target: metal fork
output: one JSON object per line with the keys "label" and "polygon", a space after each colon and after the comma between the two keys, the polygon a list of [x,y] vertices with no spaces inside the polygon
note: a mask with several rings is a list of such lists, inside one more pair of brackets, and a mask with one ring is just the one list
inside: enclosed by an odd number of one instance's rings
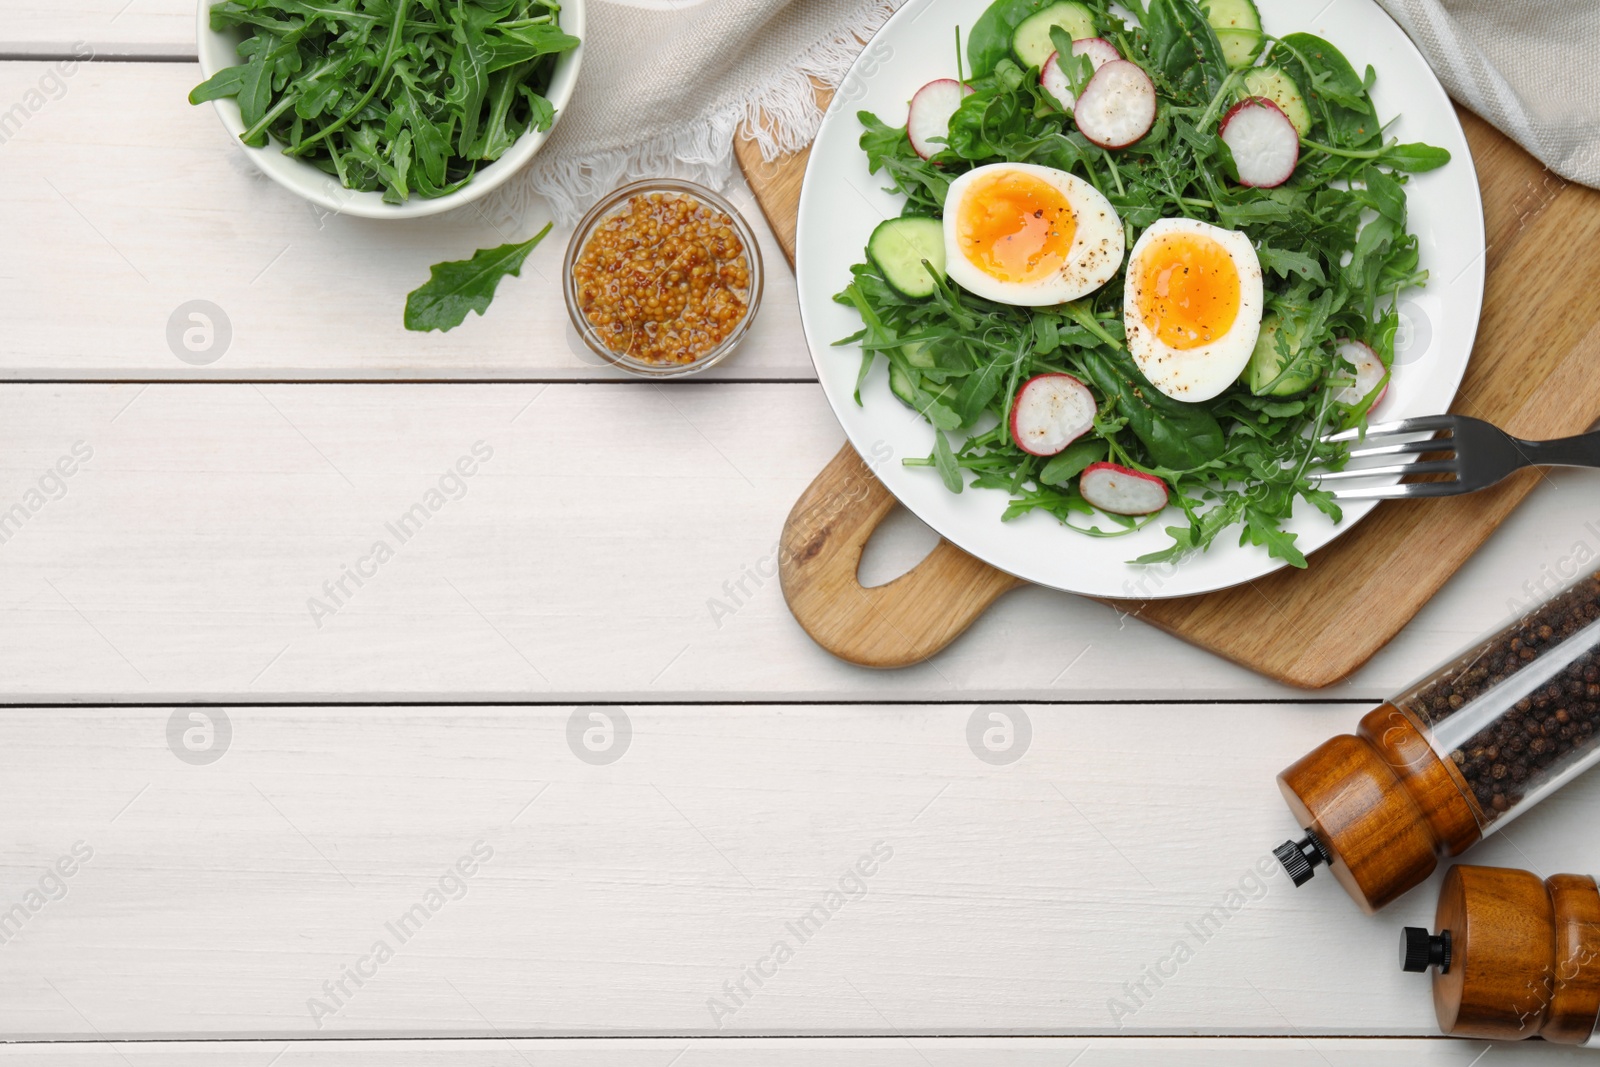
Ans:
{"label": "metal fork", "polygon": [[[1444,497],[1475,492],[1490,487],[1519,469],[1531,466],[1600,467],[1600,431],[1540,443],[1518,439],[1481,420],[1458,415],[1436,415],[1370,426],[1361,445],[1349,453],[1351,463],[1392,457],[1401,461],[1382,465],[1357,467],[1319,475],[1322,483],[1382,477],[1441,474],[1453,476],[1445,480],[1333,489],[1332,495],[1339,500],[1369,500]],[[1329,443],[1361,440],[1360,431],[1351,430],[1323,437]],[[1442,453],[1442,459],[1404,460],[1403,456]],[[1430,436],[1411,440],[1421,433]]]}

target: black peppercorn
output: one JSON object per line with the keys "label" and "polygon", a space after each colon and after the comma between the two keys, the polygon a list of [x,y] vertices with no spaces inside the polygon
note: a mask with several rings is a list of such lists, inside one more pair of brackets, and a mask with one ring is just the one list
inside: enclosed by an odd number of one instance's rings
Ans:
{"label": "black peppercorn", "polygon": [[[1543,780],[1590,754],[1600,736],[1600,666],[1595,649],[1585,648],[1559,670],[1547,672],[1538,689],[1516,694],[1514,702],[1449,754],[1487,823],[1513,808]],[[1459,667],[1445,672],[1396,701],[1425,725],[1437,728],[1464,709],[1477,705],[1524,668],[1554,652],[1600,617],[1600,573],[1579,582],[1467,655]]]}

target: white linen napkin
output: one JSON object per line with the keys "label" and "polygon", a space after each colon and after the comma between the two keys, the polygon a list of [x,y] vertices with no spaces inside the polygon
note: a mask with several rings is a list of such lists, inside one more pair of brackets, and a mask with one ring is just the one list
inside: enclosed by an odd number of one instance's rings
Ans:
{"label": "white linen napkin", "polygon": [[884,22],[900,0],[587,0],[585,53],[576,92],[553,133],[521,180],[512,184],[500,206],[507,215],[520,216],[534,193],[543,196],[560,221],[572,223],[585,209],[627,179],[671,176],[722,188],[731,174],[733,136],[746,123],[768,160],[809,144],[821,120],[812,80],[831,87],[840,83],[867,38]]}
{"label": "white linen napkin", "polygon": [[1378,0],[1418,46],[1454,100],[1477,113],[1528,150],[1561,177],[1600,188],[1600,10],[1597,0]]}

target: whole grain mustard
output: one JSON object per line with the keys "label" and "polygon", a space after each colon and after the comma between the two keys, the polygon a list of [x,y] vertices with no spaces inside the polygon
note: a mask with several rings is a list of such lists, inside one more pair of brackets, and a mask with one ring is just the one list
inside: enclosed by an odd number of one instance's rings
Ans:
{"label": "whole grain mustard", "polygon": [[595,227],[572,269],[582,313],[610,350],[650,364],[690,364],[715,350],[749,313],[750,270],[746,252],[730,217],[686,195],[655,193],[631,197],[625,209]]}

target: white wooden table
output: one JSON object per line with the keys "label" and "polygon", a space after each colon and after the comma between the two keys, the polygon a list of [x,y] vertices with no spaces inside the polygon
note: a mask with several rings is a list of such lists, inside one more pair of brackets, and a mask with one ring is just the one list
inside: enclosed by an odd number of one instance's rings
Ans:
{"label": "white wooden table", "polygon": [[[1033,588],[1011,595],[933,664],[893,674],[864,673],[820,653],[789,618],[768,564],[786,509],[842,441],[809,368],[789,277],[775,271],[758,327],[738,357],[700,381],[661,387],[622,380],[581,358],[556,291],[563,236],[547,241],[487,315],[445,336],[404,333],[400,305],[431,264],[502,240],[476,215],[397,225],[325,218],[255,175],[208,108],[190,108],[193,4],[183,0],[0,0],[0,512],[23,505],[0,549],[0,908],[42,899],[0,949],[0,1062],[54,1064],[745,1064],[1475,1063],[1488,1046],[1437,1038],[1426,982],[1395,970],[1396,929],[1431,918],[1433,886],[1367,919],[1326,879],[1295,892],[1266,854],[1295,829],[1276,794],[1275,772],[1506,612],[1509,596],[1600,534],[1592,479],[1557,474],[1393,645],[1347,684],[1315,696],[1284,690],[1090,602]],[[1550,872],[1599,869],[1600,779],[1578,782],[1473,857]],[[476,448],[475,470],[375,574],[328,594],[394,521]],[[227,351],[205,366],[179,360],[167,342],[168,318],[190,300],[213,301],[232,327]],[[932,535],[906,518],[873,544],[865,576],[887,580],[920,556]],[[975,757],[967,730],[993,714],[1031,728],[1025,755],[1002,766]],[[1203,944],[1186,927],[1242,883],[1252,898]],[[1560,1049],[1501,1047],[1489,1063],[1563,1061]],[[1146,977],[1183,938],[1194,955],[1156,988]],[[820,902],[832,917],[790,930]]]}

